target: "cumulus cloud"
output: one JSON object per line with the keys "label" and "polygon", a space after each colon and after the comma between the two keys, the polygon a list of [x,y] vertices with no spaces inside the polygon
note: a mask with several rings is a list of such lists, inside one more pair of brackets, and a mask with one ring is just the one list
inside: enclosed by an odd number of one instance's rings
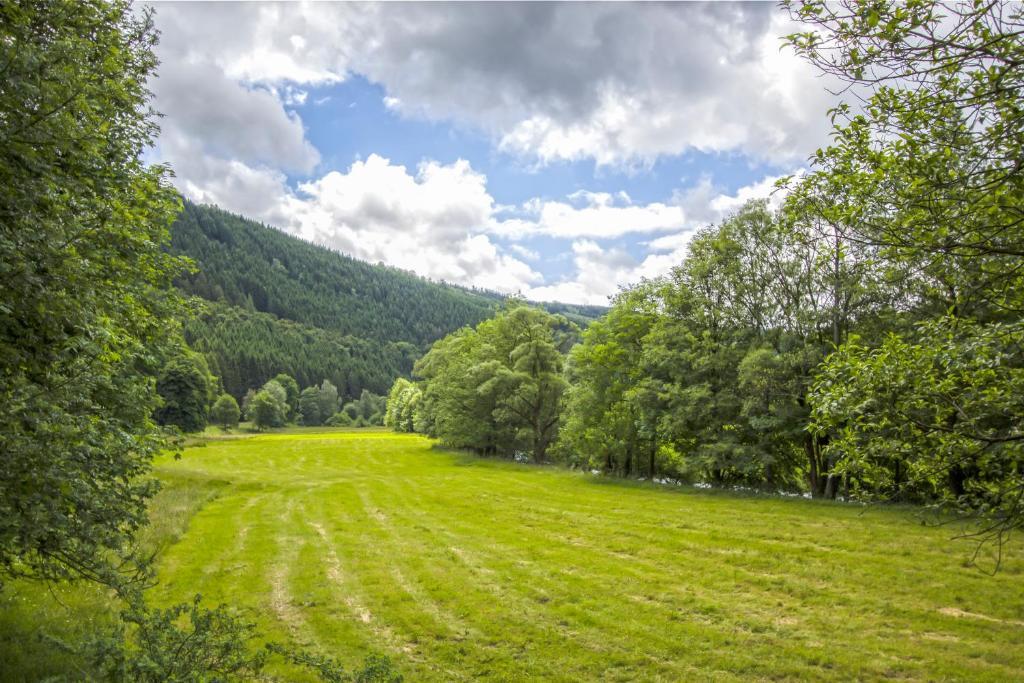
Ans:
{"label": "cumulus cloud", "polygon": [[[172,62],[165,64],[152,87],[160,110],[164,115],[161,128],[164,139],[178,136],[190,138],[202,147],[201,152],[208,155],[253,165],[266,165],[289,171],[310,172],[319,161],[319,153],[306,139],[302,122],[297,115],[286,112],[279,97],[274,91],[257,87],[247,87],[225,76],[219,68],[209,63]],[[175,157],[170,159],[177,167],[184,158]]]}
{"label": "cumulus cloud", "polygon": [[446,166],[432,161],[423,162],[414,173],[377,155],[372,155],[364,161],[357,161],[345,172],[333,171],[314,181],[299,185],[299,192],[287,199],[292,229],[303,237],[370,261],[382,261],[438,279],[512,292],[539,281],[542,277],[524,262],[502,252],[484,232],[492,220],[495,204],[486,187],[486,178],[473,170],[463,159]]}
{"label": "cumulus cloud", "polygon": [[769,3],[679,3],[661,4],[547,3],[219,4],[158,5],[158,24],[165,33],[161,52],[177,59],[210,61],[228,77],[251,83],[319,84],[340,81],[354,71],[385,87],[388,108],[406,115],[468,123],[492,134],[502,150],[543,162],[592,158],[601,164],[648,162],[660,156],[693,150],[739,152],[775,162],[801,161],[826,139],[828,95],[809,67],[781,45],[780,36],[793,30],[786,16]]}
{"label": "cumulus cloud", "polygon": [[784,193],[774,188],[777,177],[767,176],[759,181],[740,188],[734,194],[718,191],[706,177],[686,191],[675,194],[680,209],[686,217],[682,228],[646,241],[647,254],[641,259],[636,259],[619,246],[603,247],[595,240],[583,239],[575,241],[572,246],[574,267],[574,274],[558,282],[534,287],[526,291],[527,296],[536,300],[555,300],[586,304],[607,304],[610,298],[622,288],[646,278],[655,278],[666,274],[685,259],[689,242],[698,228],[721,221],[749,200],[766,198],[772,206],[780,206]]}
{"label": "cumulus cloud", "polygon": [[521,237],[540,234],[555,237],[568,238],[587,237],[608,239],[632,233],[649,233],[681,228],[687,223],[682,207],[655,202],[645,205],[633,205],[620,197],[609,194],[578,191],[567,197],[568,201],[543,201],[535,199],[525,203],[519,210],[520,216],[494,223],[493,229],[496,233],[511,237]]}
{"label": "cumulus cloud", "polygon": [[384,5],[377,7],[371,39],[352,51],[350,66],[384,85],[406,114],[470,122],[496,134],[502,149],[542,160],[593,159],[602,164],[641,162],[695,148],[704,151],[741,151],[754,157],[779,162],[802,160],[825,139],[828,95],[809,67],[781,46],[779,37],[793,29],[775,6],[765,3],[711,3],[629,4],[555,3],[529,4]]}

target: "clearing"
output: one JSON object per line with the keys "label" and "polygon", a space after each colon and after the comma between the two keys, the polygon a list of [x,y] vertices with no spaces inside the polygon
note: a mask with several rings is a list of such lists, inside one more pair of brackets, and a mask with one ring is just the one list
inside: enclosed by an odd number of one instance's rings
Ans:
{"label": "clearing", "polygon": [[[726,494],[612,481],[580,473],[479,459],[434,448],[427,438],[372,430],[295,432],[213,441],[157,463],[166,487],[154,505],[155,536],[164,540],[154,603],[187,600],[198,591],[211,606],[222,601],[241,606],[270,633],[356,663],[370,650],[390,655],[407,680],[512,680],[965,679],[1001,681],[1024,678],[1024,550],[1016,542],[995,577],[967,565],[972,544],[951,541],[955,528],[924,526],[912,510]],[[96,600],[67,586],[53,593],[16,584],[0,595],[0,665],[16,681],[50,673],[59,660],[39,663],[33,634],[18,630],[30,614],[68,632],[86,627],[75,617]]]}

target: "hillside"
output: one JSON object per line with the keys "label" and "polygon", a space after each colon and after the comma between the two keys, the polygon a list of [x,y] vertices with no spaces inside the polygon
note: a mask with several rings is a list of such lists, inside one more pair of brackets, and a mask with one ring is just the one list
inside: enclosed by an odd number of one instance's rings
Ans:
{"label": "hillside", "polygon": [[[177,281],[180,290],[214,303],[209,312],[186,325],[188,343],[209,356],[214,372],[223,378],[226,391],[238,396],[281,371],[289,373],[305,386],[328,377],[347,395],[356,396],[364,387],[381,394],[396,376],[410,372],[412,361],[434,341],[460,327],[473,325],[490,316],[501,303],[502,295],[435,282],[391,267],[366,263],[212,206],[201,206],[187,201],[172,228],[172,250],[195,260],[198,271]],[[582,325],[604,312],[601,306],[543,305]]]}
{"label": "hillside", "polygon": [[313,244],[220,209],[187,202],[172,229],[172,249],[193,258],[200,270],[177,283],[186,292],[210,300],[259,311],[322,329],[382,342],[403,341],[422,346],[461,326],[476,323],[490,315],[500,299],[495,295],[477,293],[451,286],[434,283],[396,269],[372,265]]}

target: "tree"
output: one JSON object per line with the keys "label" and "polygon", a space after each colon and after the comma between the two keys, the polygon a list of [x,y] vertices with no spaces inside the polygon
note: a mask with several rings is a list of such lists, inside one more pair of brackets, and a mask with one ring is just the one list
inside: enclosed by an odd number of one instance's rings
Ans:
{"label": "tree", "polygon": [[884,492],[933,490],[938,502],[981,519],[987,538],[1001,541],[1007,531],[1024,526],[1024,482],[1020,459],[1022,384],[1015,378],[1024,364],[1024,329],[1019,325],[1024,304],[1024,276],[1019,265],[1024,254],[1024,171],[1019,160],[1024,157],[1024,19],[1020,4],[988,3],[943,4],[922,0],[910,3],[786,3],[794,17],[806,23],[809,30],[790,36],[790,41],[812,64],[847,83],[859,101],[839,104],[834,113],[833,144],[814,155],[815,172],[796,185],[793,199],[805,215],[843,230],[846,241],[872,246],[890,268],[909,275],[902,303],[909,322],[878,341],[858,340],[829,358],[814,395],[816,428],[839,433],[827,448],[851,474],[881,482]]}
{"label": "tree", "polygon": [[649,476],[654,476],[659,443],[655,433],[657,410],[649,410],[642,397],[646,394],[642,358],[645,341],[657,319],[657,283],[644,283],[617,295],[607,315],[590,325],[583,333],[582,343],[574,347],[570,353],[566,374],[569,386],[559,445],[561,457],[574,465],[582,465],[625,476],[640,472],[645,465]]}
{"label": "tree", "polygon": [[210,417],[214,422],[226,430],[237,426],[240,418],[240,409],[234,397],[228,394],[222,394],[217,400],[211,410]]}
{"label": "tree", "polygon": [[337,387],[328,380],[324,379],[319,388],[319,392],[318,401],[321,419],[325,420],[334,414],[338,410],[339,402],[339,396]]}
{"label": "tree", "polygon": [[286,395],[286,402],[288,406],[288,420],[296,419],[298,414],[298,403],[300,392],[299,386],[295,379],[284,373],[279,373],[272,380],[285,389]]}
{"label": "tree", "polygon": [[252,420],[251,408],[253,399],[257,392],[254,388],[249,388],[243,397],[240,409],[243,418],[247,420]]}
{"label": "tree", "polygon": [[259,431],[269,428],[282,426],[285,422],[287,411],[287,405],[271,391],[265,388],[255,394],[250,407],[250,417]]}
{"label": "tree", "polygon": [[200,431],[206,427],[211,384],[211,378],[201,357],[196,354],[188,353],[174,358],[164,367],[157,381],[157,391],[164,403],[156,410],[156,418],[161,424],[176,426],[186,432]]}
{"label": "tree", "polygon": [[[578,329],[563,318],[513,301],[494,317],[472,329],[461,330],[434,344],[430,351],[415,365],[414,373],[425,379],[422,398],[418,405],[431,432],[449,444],[488,453],[526,451],[537,461],[544,460],[557,432],[565,383],[562,374],[564,353],[577,337]],[[415,414],[406,415],[407,401],[397,419],[401,422],[415,421]]]}
{"label": "tree", "polygon": [[81,576],[112,583],[119,580],[113,569],[134,531],[146,522],[146,501],[156,485],[146,475],[151,458],[164,446],[152,417],[158,398],[153,388],[160,360],[172,355],[181,301],[169,284],[186,264],[162,249],[178,204],[163,167],[144,165],[145,151],[152,146],[156,129],[145,84],[157,62],[152,48],[156,38],[149,11],[134,12],[129,2],[66,2],[58,0],[10,1],[0,5],[0,64],[4,64],[0,101],[0,378],[5,406],[0,415],[0,451],[6,454],[0,469],[0,570],[54,579]]}
{"label": "tree", "polygon": [[415,423],[415,415],[422,399],[422,391],[417,385],[405,378],[400,377],[394,383],[386,400],[386,407],[384,413],[383,424],[399,432],[410,432],[417,431]]}
{"label": "tree", "polygon": [[320,407],[320,393],[317,387],[311,386],[302,390],[299,399],[299,419],[302,425],[313,426],[323,424],[323,418]]}

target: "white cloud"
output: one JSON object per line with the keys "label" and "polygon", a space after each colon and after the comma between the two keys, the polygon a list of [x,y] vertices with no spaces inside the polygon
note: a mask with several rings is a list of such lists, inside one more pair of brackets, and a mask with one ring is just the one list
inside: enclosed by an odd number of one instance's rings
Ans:
{"label": "white cloud", "polygon": [[573,242],[574,275],[559,282],[530,288],[525,295],[536,300],[553,300],[584,304],[607,304],[610,297],[621,289],[645,278],[655,278],[666,274],[685,259],[689,242],[697,229],[707,224],[722,220],[748,200],[766,198],[776,207],[781,201],[782,193],[775,190],[774,184],[777,178],[769,176],[729,194],[716,192],[709,179],[703,178],[697,185],[685,192],[678,193],[677,198],[685,207],[690,216],[681,230],[657,237],[644,243],[649,252],[639,261],[624,250],[614,246],[606,248],[589,238]]}
{"label": "white cloud", "polygon": [[786,16],[773,5],[750,3],[605,4],[560,3],[529,5],[380,5],[371,32],[374,37],[352,51],[350,67],[382,84],[408,115],[468,122],[494,134],[503,150],[543,161],[594,159],[600,164],[647,163],[660,156],[695,149],[711,152],[738,151],[755,158],[786,163],[801,161],[826,139],[829,95],[811,68],[782,46],[779,37],[793,30]]}
{"label": "white cloud", "polygon": [[682,228],[687,222],[682,207],[660,203],[619,206],[616,201],[622,202],[622,198],[606,193],[594,193],[579,190],[567,198],[578,204],[583,200],[583,207],[569,202],[532,200],[520,207],[520,216],[493,223],[492,230],[501,235],[520,238],[526,236],[540,234],[553,237],[569,238],[586,237],[609,239],[632,233],[649,233]]}
{"label": "white cloud", "polygon": [[[201,153],[227,160],[237,160],[249,164],[264,164],[285,170],[310,172],[319,161],[319,153],[306,139],[302,122],[296,114],[286,112],[278,95],[273,90],[257,87],[247,87],[227,77],[215,66],[205,63],[172,62],[164,65],[153,86],[157,107],[165,116],[161,121],[161,144],[169,137],[182,136],[194,141],[191,151],[195,153],[197,144]],[[168,157],[169,161],[177,168],[187,159]]]}
{"label": "white cloud", "polygon": [[[744,4],[285,4],[203,4],[159,4],[161,76],[152,83],[156,108],[166,114],[154,156],[173,165],[177,185],[188,196],[257,218],[369,261],[382,261],[435,278],[546,299],[601,303],[621,285],[663,273],[681,260],[691,233],[769,188],[772,178],[727,195],[706,178],[665,202],[638,204],[625,193],[579,191],[562,199],[534,199],[512,208],[495,204],[484,177],[463,160],[446,165],[428,160],[411,171],[374,154],[344,170],[318,171],[321,156],[307,138],[301,116],[287,108],[305,105],[310,87],[339,82],[356,72],[385,88],[384,105],[397,114],[466,123],[490,134],[498,147],[536,164],[588,158],[600,164],[648,165],[660,156],[691,150],[728,151],[777,162],[802,159],[825,139],[827,95],[807,67],[779,47],[778,36],[789,30],[786,19],[770,5]],[[573,276],[547,284],[533,266],[541,255],[518,243],[503,248],[493,237],[520,239],[537,235],[572,240]],[[646,234],[648,254],[638,259],[608,241]],[[285,171],[311,179],[289,188]]]}
{"label": "white cloud", "polygon": [[535,250],[530,249],[520,244],[512,244],[507,248],[512,252],[524,259],[528,261],[536,261],[540,259],[540,254]]}
{"label": "white cloud", "polygon": [[446,166],[433,161],[422,162],[414,173],[375,154],[355,163],[345,172],[333,171],[316,180],[300,185],[298,192],[280,196],[283,207],[278,213],[287,217],[286,229],[307,239],[371,262],[381,261],[431,278],[513,293],[540,282],[543,277],[523,261],[503,251],[485,233],[496,207],[486,187],[486,179],[462,159]]}
{"label": "white cloud", "polygon": [[247,83],[312,85],[338,82],[354,71],[385,87],[387,107],[404,115],[467,123],[491,134],[503,150],[542,162],[593,158],[600,164],[636,164],[695,149],[712,152],[733,151],[780,163],[800,162],[825,141],[828,125],[824,114],[831,101],[822,80],[779,41],[793,28],[785,14],[768,3],[684,3],[666,4],[519,3],[243,4],[159,4],[157,22],[163,33],[160,52],[165,61],[205,62],[217,66],[226,77]]}

